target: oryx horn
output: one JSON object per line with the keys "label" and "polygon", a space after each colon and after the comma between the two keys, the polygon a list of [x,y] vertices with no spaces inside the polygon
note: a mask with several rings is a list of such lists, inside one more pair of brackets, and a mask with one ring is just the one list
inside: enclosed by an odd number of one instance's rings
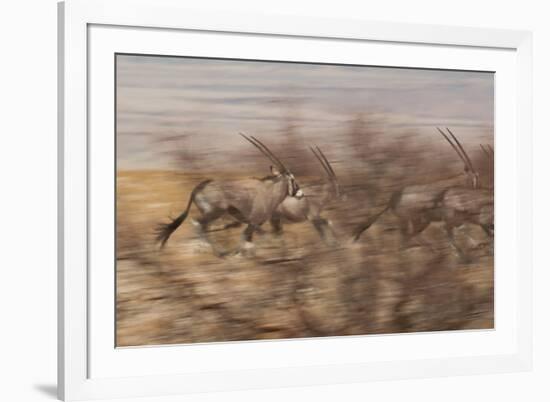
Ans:
{"label": "oryx horn", "polygon": [[453,133],[447,128],[445,128],[454,141],[454,143],[438,126],[437,129],[440,133],[447,141],[452,147],[461,159],[465,165],[472,173],[476,172],[471,161],[461,144]]}
{"label": "oryx horn", "polygon": [[316,150],[312,147],[310,147],[310,149],[322,166],[329,177],[336,179],[336,177],[335,173],[327,159],[321,150],[318,146],[315,146]]}
{"label": "oryx horn", "polygon": [[257,148],[274,164],[278,167],[278,169],[284,172],[289,172],[285,165],[278,159],[270,149],[259,140],[253,136],[248,137],[242,133],[239,133],[240,135]]}

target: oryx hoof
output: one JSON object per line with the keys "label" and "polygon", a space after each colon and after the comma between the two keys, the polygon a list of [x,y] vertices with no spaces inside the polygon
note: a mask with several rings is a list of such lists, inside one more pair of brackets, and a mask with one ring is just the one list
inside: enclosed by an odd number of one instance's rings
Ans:
{"label": "oryx hoof", "polygon": [[190,242],[190,244],[192,252],[197,254],[201,253],[210,252],[212,248],[212,246],[210,243],[203,239],[197,239],[195,240]]}
{"label": "oryx hoof", "polygon": [[245,241],[237,252],[236,255],[237,255],[245,257],[254,257],[255,255],[255,247],[253,243]]}
{"label": "oryx hoof", "polygon": [[239,250],[233,250],[229,251],[227,250],[223,250],[225,251],[221,251],[215,252],[215,255],[219,258],[224,258],[233,256],[237,255],[238,251]]}

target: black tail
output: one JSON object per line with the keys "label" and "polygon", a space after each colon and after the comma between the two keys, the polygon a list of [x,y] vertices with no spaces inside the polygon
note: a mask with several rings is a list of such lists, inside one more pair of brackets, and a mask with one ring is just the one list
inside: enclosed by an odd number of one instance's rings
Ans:
{"label": "black tail", "polygon": [[386,207],[376,214],[371,217],[363,224],[356,229],[354,236],[354,241],[358,241],[362,234],[362,233],[368,229],[376,222],[378,218],[388,210],[396,205],[399,200],[401,196],[401,192],[399,191],[394,193],[391,198]]}
{"label": "black tail", "polygon": [[156,229],[156,240],[161,242],[161,248],[163,248],[165,244],[174,231],[183,223],[187,216],[193,201],[197,192],[203,189],[206,185],[213,180],[205,180],[197,185],[192,191],[187,205],[185,209],[178,217],[174,219],[170,222],[166,224],[159,224]]}

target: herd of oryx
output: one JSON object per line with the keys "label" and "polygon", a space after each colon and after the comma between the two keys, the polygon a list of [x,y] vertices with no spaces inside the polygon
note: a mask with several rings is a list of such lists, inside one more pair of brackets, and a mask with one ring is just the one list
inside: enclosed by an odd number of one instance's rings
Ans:
{"label": "herd of oryx", "polygon": [[[254,233],[263,233],[262,225],[269,221],[274,232],[282,234],[282,224],[309,221],[326,243],[335,243],[335,237],[328,220],[321,216],[325,207],[335,200],[343,201],[336,174],[324,153],[317,147],[309,147],[327,175],[320,197],[310,197],[301,189],[295,176],[283,162],[260,139],[240,133],[242,137],[256,148],[272,163],[270,175],[260,178],[229,180],[204,180],[192,190],[185,209],[179,216],[168,223],[159,225],[156,232],[157,239],[163,247],[171,235],[185,220],[193,203],[201,214],[195,221],[200,236],[210,244],[217,255],[222,256],[208,239],[209,225],[220,218],[230,216],[236,221],[224,227],[246,226],[242,234],[242,245],[235,251],[239,253],[252,250]],[[469,258],[455,239],[455,229],[467,223],[479,226],[491,240],[494,234],[494,195],[492,187],[482,188],[479,174],[459,140],[448,128],[444,131],[436,128],[464,163],[464,170],[459,176],[466,175],[466,185],[449,185],[448,180],[443,183],[421,184],[404,187],[392,195],[386,205],[357,227],[351,235],[354,242],[384,214],[391,213],[396,217],[404,245],[420,234],[433,222],[442,222],[450,243],[460,258]],[[484,154],[493,164],[494,150],[490,145],[480,146]]]}

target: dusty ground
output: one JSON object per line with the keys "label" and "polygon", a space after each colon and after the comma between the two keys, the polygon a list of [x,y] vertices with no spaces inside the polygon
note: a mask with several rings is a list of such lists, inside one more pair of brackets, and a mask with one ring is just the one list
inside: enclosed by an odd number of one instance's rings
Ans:
{"label": "dusty ground", "polygon": [[[122,346],[362,334],[493,328],[493,251],[480,229],[464,226],[458,240],[470,249],[473,257],[471,262],[462,262],[454,253],[440,227],[434,223],[422,237],[430,245],[402,249],[392,215],[385,216],[355,244],[350,239],[353,228],[381,205],[390,194],[381,190],[379,198],[367,202],[361,190],[351,188],[346,202],[331,206],[323,215],[331,221],[340,244],[334,247],[324,245],[308,222],[285,226],[281,239],[269,232],[269,225],[264,225],[267,233],[257,237],[255,257],[230,256],[222,259],[214,256],[207,245],[199,241],[191,221],[198,211],[192,206],[190,217],[173,235],[162,251],[154,241],[154,228],[158,223],[167,221],[168,214],[177,215],[184,208],[192,188],[208,174],[202,172],[201,176],[167,171],[126,171],[117,175],[117,345]],[[211,233],[212,240],[226,248],[237,247],[242,227]]]}

